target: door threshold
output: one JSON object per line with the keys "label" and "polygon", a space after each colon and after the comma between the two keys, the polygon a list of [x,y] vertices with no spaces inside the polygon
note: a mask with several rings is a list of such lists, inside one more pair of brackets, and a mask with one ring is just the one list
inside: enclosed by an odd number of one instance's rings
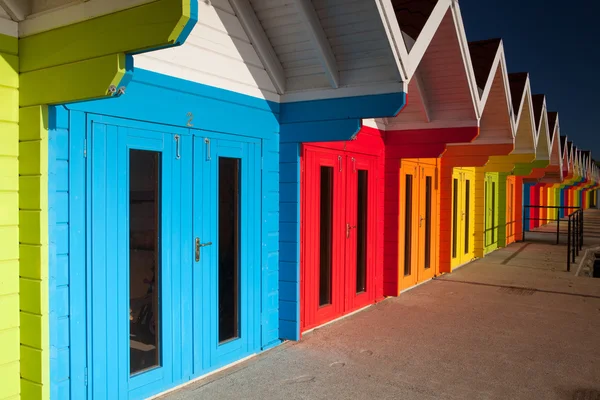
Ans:
{"label": "door threshold", "polygon": [[430,282],[433,278],[433,277],[418,283],[408,288],[404,289],[399,292],[399,295],[406,292],[410,291],[426,283]]}
{"label": "door threshold", "polygon": [[[310,333],[318,329],[323,328],[329,325],[349,317],[353,315],[363,311],[371,307],[377,303],[373,303],[352,312],[339,317],[318,326],[302,332],[302,336]],[[386,299],[384,299],[379,302],[376,304],[380,303]]]}
{"label": "door threshold", "polygon": [[152,396],[145,399],[147,400],[151,400],[160,398],[168,394],[184,388],[192,384],[235,366],[239,364],[255,357],[259,354],[255,353],[233,362],[203,375],[199,376],[181,384]]}

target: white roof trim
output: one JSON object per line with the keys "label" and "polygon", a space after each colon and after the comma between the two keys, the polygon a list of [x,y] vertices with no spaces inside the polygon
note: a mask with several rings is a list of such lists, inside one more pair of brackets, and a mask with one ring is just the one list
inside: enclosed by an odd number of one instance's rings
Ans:
{"label": "white roof trim", "polygon": [[2,18],[0,18],[0,34],[1,34],[13,37],[18,37],[18,23],[14,21],[8,19]]}
{"label": "white roof trim", "polygon": [[308,33],[315,48],[315,50],[319,58],[332,87],[336,89],[340,87],[340,77],[336,59],[328,39],[324,31],[312,2],[309,0],[293,0],[301,20],[308,26]]}
{"label": "white roof trim", "polygon": [[450,0],[439,0],[433,10],[411,49],[409,54],[408,65],[409,70],[408,77],[410,81],[431,42],[443,20],[451,4]]}
{"label": "white roof trim", "polygon": [[14,21],[21,21],[25,19],[27,15],[31,14],[31,5],[30,0],[0,0],[0,7],[4,9],[10,16]]}
{"label": "white roof trim", "polygon": [[376,0],[376,4],[381,17],[388,40],[391,45],[391,49],[398,68],[398,70],[401,80],[405,82],[409,82],[409,61],[408,52],[392,5],[391,0]]}
{"label": "white roof trim", "polygon": [[241,25],[253,44],[259,58],[264,65],[267,73],[271,79],[277,91],[280,95],[285,93],[286,76],[282,66],[262,26],[248,0],[230,0],[231,5],[239,19]]}
{"label": "white roof trim", "polygon": [[455,23],[456,31],[458,38],[463,60],[465,67],[467,79],[469,83],[469,88],[471,92],[473,104],[477,118],[481,118],[482,112],[482,108],[480,107],[479,100],[480,99],[475,76],[469,51],[468,44],[460,10],[460,7],[457,1],[452,1],[452,15]]}

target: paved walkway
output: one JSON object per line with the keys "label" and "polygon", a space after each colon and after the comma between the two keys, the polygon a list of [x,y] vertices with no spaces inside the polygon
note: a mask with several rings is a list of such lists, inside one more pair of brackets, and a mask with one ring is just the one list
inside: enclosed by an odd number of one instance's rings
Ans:
{"label": "paved walkway", "polygon": [[[577,277],[565,269],[566,247],[542,243],[519,243],[497,251],[448,275],[441,276],[398,297],[386,300],[362,312],[307,334],[299,343],[288,343],[166,396],[167,400],[209,399],[472,399],[600,399],[600,279]],[[599,236],[589,244],[600,243],[600,212],[586,213],[590,236]]]}

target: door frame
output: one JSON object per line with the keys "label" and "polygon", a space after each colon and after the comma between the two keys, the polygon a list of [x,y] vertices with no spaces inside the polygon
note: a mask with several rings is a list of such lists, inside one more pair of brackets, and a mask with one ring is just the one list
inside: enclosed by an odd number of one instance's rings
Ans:
{"label": "door frame", "polygon": [[[348,151],[343,148],[338,149],[329,147],[324,143],[302,144],[301,153],[301,198],[300,273],[300,328],[302,333],[375,302],[377,290],[377,260],[379,228],[378,211],[380,182],[379,177],[379,157],[366,149],[364,152]],[[346,256],[349,244],[345,235],[348,212],[345,190],[349,179],[349,171],[353,168],[352,157],[357,159],[357,165],[369,166],[373,179],[369,178],[368,188],[373,200],[368,205],[370,229],[367,230],[367,288],[366,292],[349,296],[350,282],[346,279],[350,268],[346,261]],[[321,232],[318,226],[319,207],[317,203],[309,203],[315,199],[308,199],[309,191],[317,190],[320,184],[320,176],[316,167],[320,153],[322,158],[318,165],[333,167],[334,177],[333,200],[334,204],[332,254],[332,275],[343,276],[343,281],[335,294],[332,289],[332,301],[338,302],[316,310],[310,309],[315,305],[306,301],[316,295],[312,292],[318,287],[318,279],[305,268],[308,260],[317,263],[319,252],[313,249],[321,248],[315,235],[308,232]],[[343,213],[335,211],[336,193],[338,199],[344,199]]]}
{"label": "door frame", "polygon": [[[454,241],[453,225],[451,221],[451,241],[450,245],[451,265],[453,269],[468,263],[475,258],[474,254],[475,248],[474,241],[475,215],[475,173],[474,168],[453,168],[451,185],[452,189],[451,201],[453,202],[452,210],[454,210],[454,200],[455,196],[454,181],[456,178],[458,191],[456,197],[457,201],[456,208],[458,214],[457,219],[456,257],[452,257],[452,248]],[[466,199],[468,194],[469,203],[467,208]],[[467,192],[467,180],[470,184]],[[465,244],[468,244],[468,249],[465,249]],[[453,212],[452,220],[455,217]],[[468,232],[468,237],[464,235]]]}
{"label": "door frame", "polygon": [[[193,340],[193,375],[199,376],[253,353],[259,342],[261,317],[249,318],[249,316],[260,316],[260,295],[262,274],[260,265],[261,255],[261,205],[262,191],[260,161],[261,140],[198,130],[194,130],[193,143],[193,190],[191,211],[192,225],[191,240],[198,238],[200,242],[212,242],[211,246],[202,247],[200,251],[200,261],[192,260],[192,270],[193,290],[192,299],[193,321],[197,316],[202,323],[194,322],[192,330]],[[223,343],[218,342],[218,313],[213,314],[218,305],[218,285],[212,285],[218,281],[218,194],[219,169],[218,162],[220,156],[241,159],[240,166],[240,213],[239,282],[240,287],[239,330],[243,331],[239,337]],[[209,226],[200,223],[204,213],[208,209]],[[208,168],[203,167],[201,163],[208,163]],[[207,319],[202,314],[211,315]],[[252,223],[248,220],[253,219],[256,223]],[[206,194],[212,191],[207,199]],[[207,189],[201,185],[209,185]]]}
{"label": "door frame", "polygon": [[[439,273],[439,267],[437,246],[439,224],[438,201],[438,170],[437,159],[400,159],[399,206],[398,265],[399,287],[400,291],[408,289],[431,278]],[[420,251],[421,247],[425,240],[425,226],[422,226],[422,217],[424,221],[426,197],[426,180],[427,176],[431,176],[432,189],[431,196],[431,224],[430,267],[425,269],[424,252]],[[413,175],[412,185],[411,246],[411,258],[410,275],[404,275],[406,258],[406,195],[406,175]]]}

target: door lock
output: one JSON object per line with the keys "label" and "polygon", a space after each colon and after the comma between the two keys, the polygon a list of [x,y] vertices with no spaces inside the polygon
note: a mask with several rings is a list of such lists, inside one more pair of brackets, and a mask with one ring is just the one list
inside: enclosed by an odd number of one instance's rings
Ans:
{"label": "door lock", "polygon": [[198,262],[200,261],[200,248],[212,245],[212,242],[200,243],[200,239],[196,237],[195,242],[195,261]]}

